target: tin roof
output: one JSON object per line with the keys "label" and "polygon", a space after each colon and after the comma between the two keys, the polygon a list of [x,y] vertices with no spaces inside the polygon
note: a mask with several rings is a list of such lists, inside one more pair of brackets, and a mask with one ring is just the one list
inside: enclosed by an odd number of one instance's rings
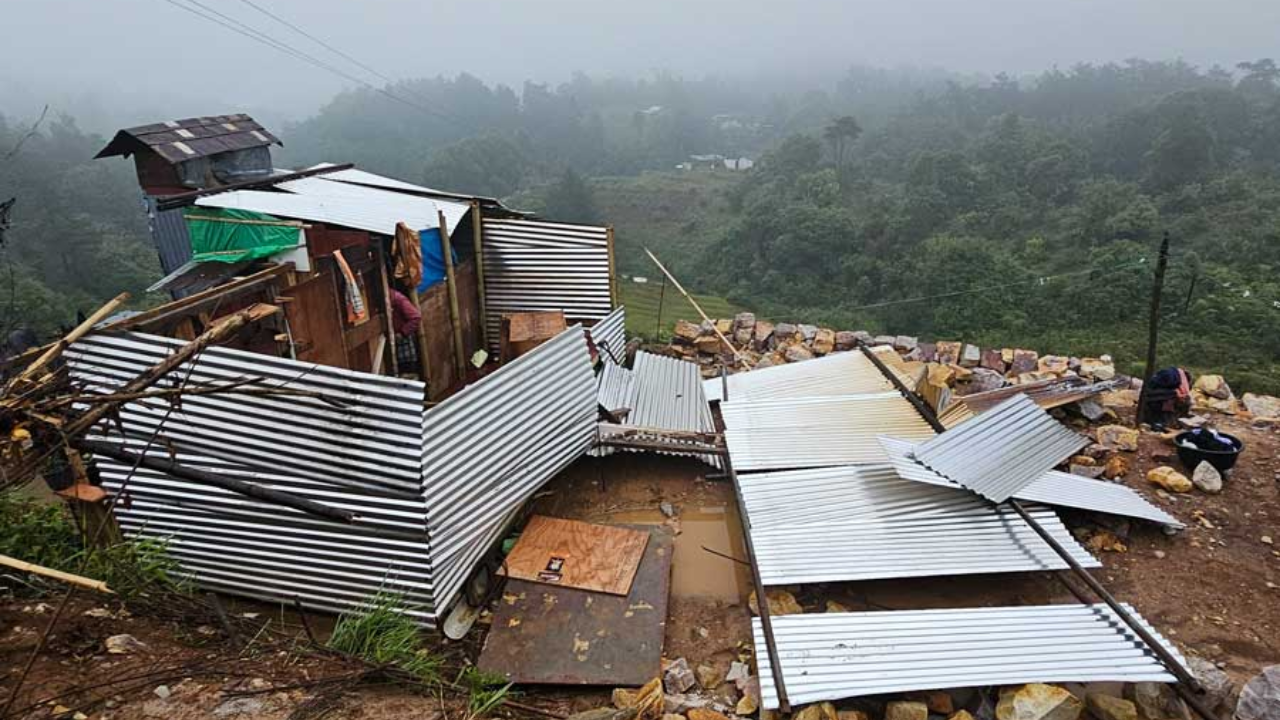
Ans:
{"label": "tin roof", "polygon": [[1025,395],[1016,395],[983,414],[916,446],[914,450],[915,459],[942,475],[994,502],[1002,502],[1053,468],[1088,443],[1085,438],[1062,425]]}
{"label": "tin roof", "polygon": [[[788,698],[794,705],[910,690],[1049,682],[1130,681],[1175,682],[1174,676],[1113,611],[1103,605],[1048,605],[1042,606],[809,614],[774,617],[772,623]],[[755,618],[753,628],[763,707],[775,709],[780,705],[759,618]],[[1183,661],[1176,647],[1139,618],[1139,622],[1175,657]]]}
{"label": "tin roof", "polygon": [[[846,395],[892,391],[893,385],[866,356],[858,352],[839,352],[821,358],[734,374],[727,377],[729,400],[746,401],[783,398],[801,398]],[[709,401],[722,400],[724,381],[720,378],[710,378],[703,383]]]}
{"label": "tin roof", "polygon": [[274,144],[282,145],[281,141],[246,114],[233,114],[191,118],[139,126],[120,130],[94,158],[132,155],[142,149],[151,149],[171,164],[219,154]]}

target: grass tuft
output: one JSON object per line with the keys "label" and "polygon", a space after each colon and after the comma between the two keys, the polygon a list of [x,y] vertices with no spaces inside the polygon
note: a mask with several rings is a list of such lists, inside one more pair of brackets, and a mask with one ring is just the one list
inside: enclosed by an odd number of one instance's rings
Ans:
{"label": "grass tuft", "polygon": [[381,591],[363,602],[355,609],[341,615],[328,644],[333,649],[356,656],[376,665],[392,665],[424,682],[439,682],[442,661],[423,648],[418,628],[412,617],[406,614],[408,607],[402,595],[386,591]]}

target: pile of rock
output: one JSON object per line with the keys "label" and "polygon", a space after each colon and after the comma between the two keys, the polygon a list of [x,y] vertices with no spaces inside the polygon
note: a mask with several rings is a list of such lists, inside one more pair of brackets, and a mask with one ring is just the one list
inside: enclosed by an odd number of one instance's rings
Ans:
{"label": "pile of rock", "polygon": [[[1109,356],[1079,358],[1056,355],[1041,355],[1036,351],[1017,348],[983,348],[978,345],[956,341],[923,342],[912,336],[872,335],[865,331],[838,331],[809,324],[775,323],[757,319],[753,313],[740,313],[732,319],[723,319],[697,324],[678,320],[669,347],[669,353],[700,363],[705,377],[716,376],[722,366],[732,371],[742,368],[735,362],[735,351],[757,368],[803,361],[835,352],[852,350],[859,344],[892,347],[905,363],[916,362],[941,366],[947,370],[936,375],[963,392],[978,392],[1012,384],[1019,384],[1076,375],[1099,382],[1116,378],[1115,366]],[[727,347],[721,336],[728,340],[732,347]]]}

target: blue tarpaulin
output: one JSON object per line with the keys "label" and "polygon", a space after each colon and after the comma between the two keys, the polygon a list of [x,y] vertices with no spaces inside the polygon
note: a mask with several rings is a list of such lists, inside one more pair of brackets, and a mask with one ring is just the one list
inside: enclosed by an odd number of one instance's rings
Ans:
{"label": "blue tarpaulin", "polygon": [[[422,280],[417,290],[421,293],[445,279],[445,267],[441,244],[439,228],[429,228],[419,231],[422,257]],[[458,261],[456,251],[452,251],[455,267]]]}

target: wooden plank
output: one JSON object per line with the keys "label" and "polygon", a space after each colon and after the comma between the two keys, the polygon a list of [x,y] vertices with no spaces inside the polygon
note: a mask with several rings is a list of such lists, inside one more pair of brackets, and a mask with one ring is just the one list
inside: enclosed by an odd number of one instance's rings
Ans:
{"label": "wooden plank", "polygon": [[647,532],[615,526],[600,525],[535,515],[529,522],[503,565],[503,573],[513,578],[616,595],[628,595],[649,537]]}
{"label": "wooden plank", "polygon": [[502,675],[516,684],[589,685],[637,687],[660,675],[667,611],[674,537],[664,529],[654,528],[628,595],[623,597],[508,578],[477,664],[480,669]]}
{"label": "wooden plank", "polygon": [[318,273],[286,290],[292,301],[284,304],[295,347],[295,355],[298,360],[336,367],[344,367],[349,363],[342,343],[342,321],[338,313],[337,287],[333,277],[327,273]]}

